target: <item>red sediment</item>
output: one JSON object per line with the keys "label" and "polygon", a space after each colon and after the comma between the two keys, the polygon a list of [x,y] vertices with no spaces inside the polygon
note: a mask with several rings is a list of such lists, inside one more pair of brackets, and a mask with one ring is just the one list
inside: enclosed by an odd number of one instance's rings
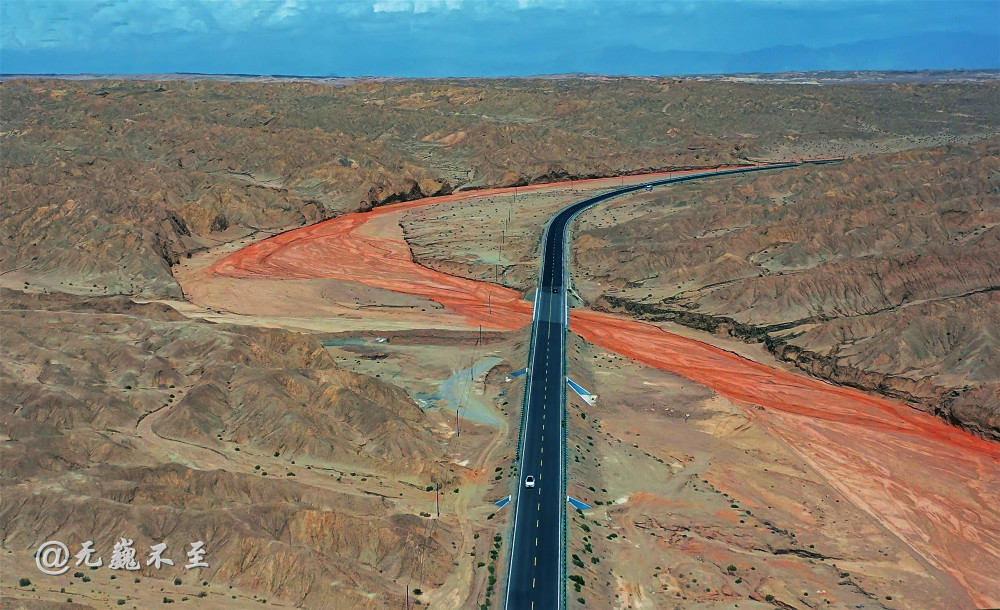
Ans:
{"label": "red sediment", "polygon": [[[947,578],[979,606],[1000,606],[1000,457],[1000,446],[951,426],[934,417],[895,402],[754,362],[708,344],[664,332],[656,326],[599,312],[575,310],[571,317],[571,329],[586,340],[651,366],[685,376],[729,398],[755,416],[844,495],[911,547],[919,560]],[[385,206],[366,213],[348,215],[270,238],[232,254],[210,268],[216,274],[240,278],[340,278],[429,299],[465,316],[471,324],[499,330],[521,329],[531,322],[532,305],[515,290],[433,271],[414,263],[405,240],[369,236],[359,229],[376,218],[424,205],[511,193],[514,189],[494,189]],[[518,188],[522,191],[552,189],[561,185],[541,185]],[[617,179],[575,182],[614,186]]]}
{"label": "red sediment", "polygon": [[[450,196],[380,207],[370,212],[347,215],[281,234],[238,251],[213,265],[210,271],[219,275],[241,278],[304,279],[331,279],[354,280],[371,286],[431,299],[466,317],[472,325],[480,324],[490,329],[515,330],[531,323],[532,305],[524,300],[519,292],[499,285],[478,282],[438,272],[415,264],[406,241],[364,235],[358,229],[376,218],[422,205],[457,200],[471,196]],[[493,193],[481,193],[475,196],[486,196]]]}
{"label": "red sediment", "polygon": [[[272,237],[236,252],[213,265],[209,272],[224,276],[239,278],[308,279],[335,279],[352,280],[376,287],[430,299],[466,316],[470,324],[497,330],[515,330],[531,323],[532,306],[518,292],[499,285],[479,282],[430,270],[413,262],[409,247],[404,240],[375,237],[363,234],[359,229],[377,218],[422,206],[500,195],[564,189],[570,182],[562,182],[516,187],[474,191],[383,206],[366,213],[350,214]],[[577,188],[612,187],[620,183],[618,177],[572,181]],[[648,174],[630,179],[646,180],[695,173],[702,170]]]}
{"label": "red sediment", "polygon": [[571,329],[588,341],[657,368],[674,372],[711,388],[754,413],[754,405],[764,408],[763,423],[844,495],[908,544],[924,561],[946,575],[980,607],[996,607],[1000,601],[1000,479],[1000,446],[947,424],[937,418],[901,404],[744,359],[738,355],[698,341],[668,333],[652,325],[594,311],[575,311],[571,317]]}

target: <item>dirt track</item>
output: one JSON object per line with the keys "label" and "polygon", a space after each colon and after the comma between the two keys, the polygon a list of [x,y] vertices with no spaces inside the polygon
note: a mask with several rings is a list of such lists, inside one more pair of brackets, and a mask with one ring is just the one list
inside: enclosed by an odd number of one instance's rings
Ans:
{"label": "dirt track", "polygon": [[[679,374],[711,388],[742,406],[863,510],[908,544],[917,560],[947,578],[953,590],[964,591],[977,606],[1000,606],[1000,507],[1000,447],[904,405],[754,362],[706,343],[667,333],[655,326],[597,312],[577,310],[572,315],[570,327],[584,339],[653,366]],[[491,190],[385,206],[368,213],[349,215],[285,233],[238,251],[212,266],[212,273],[233,278],[340,279],[430,299],[465,317],[470,324],[498,330],[515,330],[530,323],[532,305],[514,290],[433,271],[414,263],[405,240],[380,236],[379,223],[395,223],[394,216],[415,207],[507,192]],[[590,181],[586,187],[618,184],[614,181]]]}

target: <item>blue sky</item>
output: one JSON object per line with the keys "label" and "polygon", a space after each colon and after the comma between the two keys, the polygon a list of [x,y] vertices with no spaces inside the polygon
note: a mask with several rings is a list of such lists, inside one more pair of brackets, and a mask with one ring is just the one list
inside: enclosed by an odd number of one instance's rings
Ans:
{"label": "blue sky", "polygon": [[181,72],[360,76],[496,76],[586,72],[620,74],[665,74],[832,69],[1000,68],[1000,0],[729,0],[723,1],[573,0],[1,0],[0,5],[0,71],[7,73],[149,73]]}

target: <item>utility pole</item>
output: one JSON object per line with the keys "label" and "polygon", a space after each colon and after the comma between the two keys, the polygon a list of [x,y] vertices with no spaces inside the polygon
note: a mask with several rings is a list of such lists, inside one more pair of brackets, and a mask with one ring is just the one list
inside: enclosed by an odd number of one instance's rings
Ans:
{"label": "utility pole", "polygon": [[460,412],[458,408],[456,408],[456,436],[460,438]]}
{"label": "utility pole", "polygon": [[438,483],[435,490],[436,494],[436,499],[437,517],[440,518],[440,483]]}
{"label": "utility pole", "polygon": [[490,294],[492,293],[488,294],[488,310],[490,315],[492,314],[491,297],[492,295]]}

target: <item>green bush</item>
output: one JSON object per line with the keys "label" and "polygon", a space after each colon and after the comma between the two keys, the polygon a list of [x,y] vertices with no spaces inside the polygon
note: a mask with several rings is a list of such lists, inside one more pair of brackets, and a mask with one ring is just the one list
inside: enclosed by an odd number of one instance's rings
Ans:
{"label": "green bush", "polygon": [[19,586],[24,587],[30,586],[31,582],[29,578],[28,578],[23,577],[19,579]]}

